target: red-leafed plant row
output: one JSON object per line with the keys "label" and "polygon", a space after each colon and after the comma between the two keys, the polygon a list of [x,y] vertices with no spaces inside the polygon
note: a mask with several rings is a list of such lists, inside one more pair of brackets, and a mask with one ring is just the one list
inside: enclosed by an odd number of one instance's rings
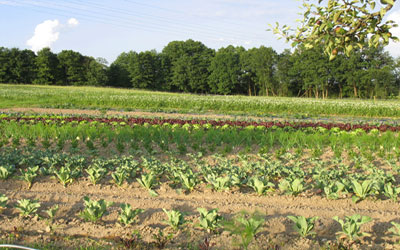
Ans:
{"label": "red-leafed plant row", "polygon": [[172,125],[176,124],[183,125],[187,124],[192,125],[198,124],[203,126],[207,124],[213,127],[221,126],[237,127],[242,128],[251,126],[256,127],[262,126],[266,128],[277,127],[282,128],[289,127],[294,129],[311,128],[316,128],[321,127],[329,130],[336,128],[345,131],[350,131],[358,129],[361,129],[369,133],[373,128],[382,132],[389,131],[395,132],[400,131],[400,126],[396,126],[383,124],[378,126],[377,125],[363,124],[339,123],[308,122],[288,122],[270,121],[266,122],[246,121],[237,121],[223,120],[219,121],[213,120],[206,120],[194,119],[190,120],[178,119],[143,118],[105,118],[83,117],[62,117],[64,118],[56,117],[24,117],[10,116],[8,117],[1,117],[1,120],[6,121],[28,122],[33,123],[43,122],[44,123],[82,123],[80,122],[90,123],[94,122],[115,125],[142,125],[146,124],[153,125],[161,125],[168,124]]}

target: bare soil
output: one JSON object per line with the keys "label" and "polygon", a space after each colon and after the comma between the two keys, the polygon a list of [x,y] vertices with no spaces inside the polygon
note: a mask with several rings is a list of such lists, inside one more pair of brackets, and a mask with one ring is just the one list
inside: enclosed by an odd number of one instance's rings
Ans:
{"label": "bare soil", "polygon": [[[149,245],[154,242],[153,235],[158,233],[159,228],[164,229],[168,226],[163,221],[166,217],[162,209],[177,209],[185,213],[187,220],[197,223],[198,213],[196,209],[202,207],[209,209],[218,208],[220,213],[226,218],[230,218],[235,214],[244,210],[250,212],[259,211],[265,218],[266,222],[253,245],[254,249],[266,249],[276,244],[282,249],[318,249],[328,242],[336,240],[336,232],[340,231],[340,225],[332,220],[333,216],[343,217],[347,215],[360,214],[372,217],[374,221],[364,225],[362,229],[372,235],[363,239],[356,249],[393,249],[394,238],[387,233],[392,221],[399,222],[400,214],[398,202],[365,200],[357,204],[352,203],[351,199],[335,200],[328,200],[317,196],[309,197],[294,197],[278,195],[270,196],[258,196],[253,193],[234,192],[214,192],[204,186],[189,194],[182,193],[164,184],[155,189],[160,195],[154,198],[136,182],[118,188],[115,184],[104,182],[95,186],[83,179],[75,182],[65,188],[54,179],[46,177],[36,179],[31,189],[27,190],[25,182],[18,180],[0,181],[0,192],[9,197],[9,203],[10,207],[3,211],[0,227],[2,235],[18,230],[23,242],[54,241],[56,237],[82,237],[96,240],[117,239],[127,237],[136,229],[140,232],[145,243]],[[98,223],[85,222],[79,217],[79,213],[84,207],[82,198],[85,196],[114,202],[107,215]],[[288,215],[319,216],[315,230],[317,234],[316,240],[300,239],[297,234],[292,228],[293,224],[287,217]],[[189,243],[196,245],[208,235],[192,224],[184,227],[167,247],[169,249],[186,249]],[[39,213],[44,218],[40,219],[25,219],[19,218],[17,210],[13,208],[17,201],[22,198],[35,199],[41,202]],[[120,203],[130,203],[132,207],[145,209],[144,213],[139,216],[139,220],[136,225],[125,227],[118,225],[118,212]],[[233,237],[226,232],[211,236],[211,242],[216,245],[211,249],[235,249],[232,243]],[[43,211],[57,204],[60,206],[55,222],[51,224],[46,220],[47,216]],[[111,241],[111,246],[116,247],[115,241]],[[52,225],[51,231],[48,225]]]}

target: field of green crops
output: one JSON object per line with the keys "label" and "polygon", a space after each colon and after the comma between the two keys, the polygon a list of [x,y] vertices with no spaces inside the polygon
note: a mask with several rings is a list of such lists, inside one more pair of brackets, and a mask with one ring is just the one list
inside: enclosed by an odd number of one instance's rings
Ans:
{"label": "field of green crops", "polygon": [[[400,127],[397,122],[400,103],[396,101],[323,100],[276,98],[184,95],[115,89],[4,85],[0,90],[0,108],[19,107],[40,107],[65,108],[106,109],[187,112],[194,116],[200,113],[209,113],[211,118],[193,119],[169,118],[166,112],[163,117],[142,117],[94,115],[81,115],[77,109],[70,115],[52,114],[16,113],[9,110],[0,113],[0,244],[28,245],[40,249],[326,249],[396,249],[400,240],[400,212],[398,208],[400,191]],[[242,114],[234,119],[214,119],[212,114]],[[246,120],[246,114],[258,116],[250,118]],[[346,115],[337,119],[335,115]]]}
{"label": "field of green crops", "polygon": [[122,89],[86,87],[67,87],[24,85],[10,85],[2,84],[0,90],[0,108],[21,107],[71,108],[90,109],[142,110],[151,111],[199,113],[242,114],[263,116],[274,115],[293,115],[300,116],[337,115],[371,117],[400,117],[400,102],[396,100],[355,100],[347,99],[343,100],[333,99],[324,100],[318,99],[294,98],[268,97],[224,96],[181,94]]}

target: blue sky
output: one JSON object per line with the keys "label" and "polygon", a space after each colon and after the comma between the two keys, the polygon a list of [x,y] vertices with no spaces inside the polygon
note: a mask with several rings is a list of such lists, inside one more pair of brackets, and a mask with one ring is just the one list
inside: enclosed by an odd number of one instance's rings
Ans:
{"label": "blue sky", "polygon": [[[155,49],[159,51],[171,41],[192,39],[203,42],[206,46],[216,49],[230,45],[240,45],[247,48],[263,46],[270,46],[279,52],[290,46],[283,41],[279,40],[270,32],[266,31],[268,24],[277,22],[295,27],[301,1],[291,0],[149,0],[90,0],[86,1],[74,0],[65,1],[55,0],[0,0],[0,46],[37,49],[47,44],[55,53],[68,48],[89,56],[106,58],[110,63],[122,52],[126,52],[131,50],[140,51]],[[389,51],[395,56],[400,56],[400,43],[389,46]],[[392,12],[393,19],[400,21],[400,4],[397,4]],[[400,36],[400,29],[392,33]]]}

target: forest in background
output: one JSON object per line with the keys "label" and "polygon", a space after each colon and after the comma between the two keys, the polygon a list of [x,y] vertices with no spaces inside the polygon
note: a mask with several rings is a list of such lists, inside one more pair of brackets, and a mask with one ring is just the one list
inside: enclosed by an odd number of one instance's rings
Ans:
{"label": "forest in background", "polygon": [[257,48],[247,49],[240,47],[230,46],[216,50],[209,48],[200,42],[189,39],[185,41],[172,41],[159,52],[154,50],[141,52],[130,51],[121,53],[116,60],[109,65],[105,59],[85,56],[76,51],[66,50],[56,53],[47,48],[42,49],[36,55],[32,50],[0,47],[0,83],[40,84],[44,85],[105,86],[203,94],[266,96],[290,96],[325,98],[389,98],[398,96],[400,91],[399,60],[394,58],[384,51],[382,46],[355,51],[348,57],[339,53],[335,60],[330,61],[328,56],[323,53],[322,48],[305,49],[300,47],[292,52],[288,50],[278,53],[272,48],[263,46]]}

